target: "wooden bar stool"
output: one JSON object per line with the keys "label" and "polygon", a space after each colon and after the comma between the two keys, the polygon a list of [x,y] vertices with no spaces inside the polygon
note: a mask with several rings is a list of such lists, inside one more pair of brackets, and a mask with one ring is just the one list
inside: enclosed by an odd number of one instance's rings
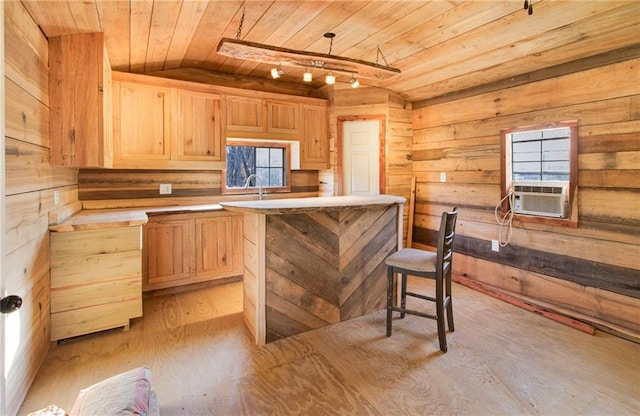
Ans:
{"label": "wooden bar stool", "polygon": [[[447,352],[447,346],[445,330],[445,309],[449,331],[454,332],[453,313],[451,291],[451,283],[453,245],[458,208],[456,207],[450,212],[443,212],[438,236],[436,253],[412,248],[401,249],[387,257],[385,261],[388,271],[387,296],[387,326],[386,335],[391,337],[392,329],[392,311],[400,312],[400,318],[404,318],[405,313],[436,320],[440,347],[440,351]],[[407,275],[435,279],[435,297],[407,291]],[[405,308],[407,296],[434,302],[436,307],[436,315]],[[401,294],[399,307],[393,305],[394,277],[396,273],[401,274]]]}

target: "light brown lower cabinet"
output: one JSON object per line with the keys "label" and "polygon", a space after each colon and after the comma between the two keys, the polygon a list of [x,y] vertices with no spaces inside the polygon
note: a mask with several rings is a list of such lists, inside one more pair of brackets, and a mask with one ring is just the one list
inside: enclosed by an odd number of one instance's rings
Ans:
{"label": "light brown lower cabinet", "polygon": [[142,263],[141,226],[124,227],[62,232],[51,232],[50,258],[51,264],[51,339],[53,341],[119,327],[129,328],[130,319],[142,316]]}
{"label": "light brown lower cabinet", "polygon": [[243,271],[242,254],[242,214],[220,211],[155,215],[149,215],[149,220],[144,229],[143,262],[143,291],[153,290],[241,275]]}

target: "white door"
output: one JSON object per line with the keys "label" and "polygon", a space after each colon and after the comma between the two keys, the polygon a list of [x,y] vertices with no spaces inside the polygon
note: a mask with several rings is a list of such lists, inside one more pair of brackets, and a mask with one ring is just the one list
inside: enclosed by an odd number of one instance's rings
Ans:
{"label": "white door", "polygon": [[378,120],[366,120],[362,121],[343,121],[343,141],[342,145],[343,155],[342,159],[343,185],[343,195],[378,195],[380,192],[379,139],[380,124]]}

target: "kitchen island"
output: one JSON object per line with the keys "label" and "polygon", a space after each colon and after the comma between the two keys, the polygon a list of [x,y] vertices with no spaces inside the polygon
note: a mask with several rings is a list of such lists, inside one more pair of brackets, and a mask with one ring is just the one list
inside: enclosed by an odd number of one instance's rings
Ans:
{"label": "kitchen island", "polygon": [[244,321],[259,345],[380,310],[386,306],[386,270],[384,259],[402,246],[402,216],[405,199],[396,195],[301,198],[220,203],[224,209],[243,213],[244,292],[243,307]]}

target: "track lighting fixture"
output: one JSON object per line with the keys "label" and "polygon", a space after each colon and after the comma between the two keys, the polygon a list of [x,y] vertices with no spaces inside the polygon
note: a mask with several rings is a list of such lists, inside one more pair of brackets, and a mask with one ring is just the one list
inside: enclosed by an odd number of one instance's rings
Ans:
{"label": "track lighting fixture", "polygon": [[271,69],[271,74],[273,79],[278,79],[284,72],[281,66],[280,65],[277,67],[275,67]]}
{"label": "track lighting fixture", "polygon": [[325,79],[325,83],[329,85],[331,85],[335,84],[336,79],[332,72],[330,72],[326,75]]}
{"label": "track lighting fixture", "polygon": [[354,74],[352,74],[352,76],[349,82],[352,88],[358,88],[359,84],[359,81],[356,79]]}
{"label": "track lighting fixture", "polygon": [[304,73],[303,76],[303,81],[307,82],[311,82],[313,78],[311,71],[310,72],[309,68],[306,68]]}
{"label": "track lighting fixture", "polygon": [[[245,11],[244,7],[235,39],[227,38],[222,38],[219,43],[217,49],[218,54],[229,57],[274,65],[279,65],[271,70],[271,75],[275,80],[283,74],[282,65],[301,68],[306,68],[303,77],[304,82],[311,82],[313,78],[309,68],[330,72],[325,79],[326,84],[334,84],[336,79],[332,72],[347,73],[357,73],[359,78],[378,80],[385,80],[400,74],[400,69],[389,66],[378,45],[377,50],[376,62],[372,62],[339,56],[332,54],[333,41],[336,33],[328,32],[322,36],[330,41],[328,53],[319,53],[302,50],[297,50],[243,40],[241,40]],[[385,64],[377,63],[381,56]]]}

